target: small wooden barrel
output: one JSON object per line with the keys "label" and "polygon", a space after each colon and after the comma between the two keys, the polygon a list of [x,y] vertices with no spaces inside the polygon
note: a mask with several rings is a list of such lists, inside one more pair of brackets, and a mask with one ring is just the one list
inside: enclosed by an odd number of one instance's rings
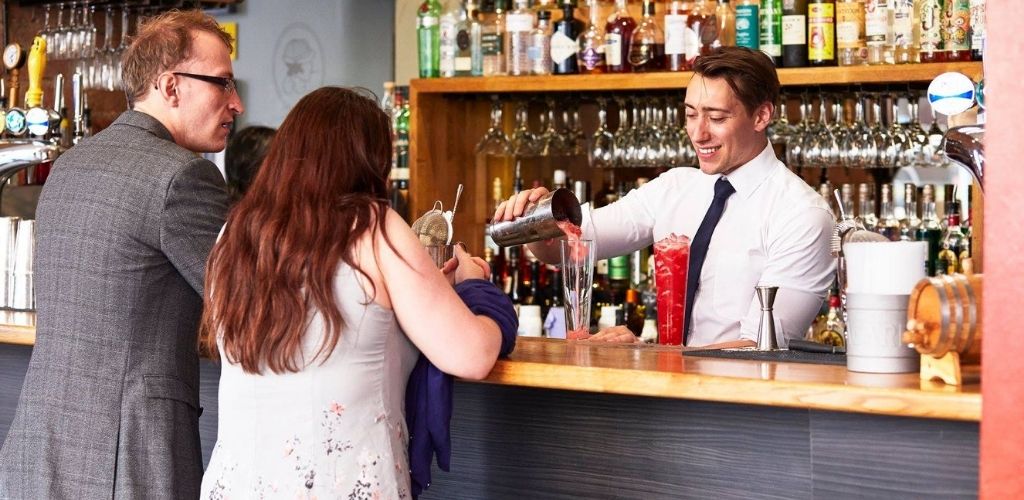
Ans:
{"label": "small wooden barrel", "polygon": [[971,364],[980,362],[982,331],[982,274],[954,274],[922,279],[915,287],[910,296],[908,307],[908,324],[903,339],[920,353],[939,358],[950,352],[959,353],[962,361]]}

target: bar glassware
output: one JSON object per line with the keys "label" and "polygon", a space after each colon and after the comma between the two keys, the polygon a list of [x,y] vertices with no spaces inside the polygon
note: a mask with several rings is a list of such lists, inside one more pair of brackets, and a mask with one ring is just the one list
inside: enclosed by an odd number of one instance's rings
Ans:
{"label": "bar glassware", "polygon": [[682,345],[685,322],[686,286],[690,250],[690,241],[688,237],[673,234],[655,243],[654,247],[658,318],[658,343],[665,345]]}
{"label": "bar glassware", "polygon": [[595,249],[593,240],[587,240],[566,239],[560,241],[561,263],[566,322],[566,339],[571,340],[588,339],[590,332],[590,315]]}

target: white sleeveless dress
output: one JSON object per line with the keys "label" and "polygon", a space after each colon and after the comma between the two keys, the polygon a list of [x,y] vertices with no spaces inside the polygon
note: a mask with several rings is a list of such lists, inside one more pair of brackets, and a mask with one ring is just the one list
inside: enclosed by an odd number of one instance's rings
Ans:
{"label": "white sleeveless dress", "polygon": [[[420,353],[400,329],[393,312],[369,301],[353,270],[342,262],[335,278],[335,292],[345,325],[336,348],[325,361],[306,362],[298,373],[275,374],[266,369],[264,375],[245,374],[239,365],[229,363],[222,354],[219,399],[218,439],[202,482],[201,499],[341,498],[352,499],[410,498],[407,430],[403,412],[406,383]],[[315,314],[303,338],[302,351],[305,360],[311,360],[320,345],[325,330],[320,314]]]}

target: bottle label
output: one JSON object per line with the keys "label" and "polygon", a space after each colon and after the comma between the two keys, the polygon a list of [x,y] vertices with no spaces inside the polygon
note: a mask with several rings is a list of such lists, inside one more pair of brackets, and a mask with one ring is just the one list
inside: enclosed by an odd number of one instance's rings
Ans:
{"label": "bottle label", "polygon": [[754,5],[740,5],[736,7],[736,44],[739,46],[754,49],[759,49],[760,45],[758,10],[758,6]]}
{"label": "bottle label", "polygon": [[552,35],[550,52],[551,58],[554,62],[560,64],[572,57],[575,57],[579,49],[578,42],[560,32],[557,32]]}
{"label": "bottle label", "polygon": [[599,49],[591,47],[583,51],[580,58],[584,66],[588,70],[593,70],[603,65],[604,60],[604,56]]}
{"label": "bottle label", "polygon": [[834,4],[810,4],[808,8],[808,22],[809,32],[808,49],[809,61],[823,61],[835,59],[834,28]]}
{"label": "bottle label", "polygon": [[971,48],[975,51],[981,51],[984,47],[986,37],[985,14],[985,0],[971,0],[970,9],[970,23],[972,36],[971,39]]}
{"label": "bottle label", "polygon": [[870,0],[865,6],[865,37],[868,45],[877,45],[884,44],[886,41],[888,26],[888,8],[884,5],[885,0]]}
{"label": "bottle label", "polygon": [[921,25],[920,42],[922,51],[932,51],[942,49],[941,9],[941,5],[938,0],[925,0],[921,7],[921,16],[920,21]]}
{"label": "bottle label", "polygon": [[623,64],[621,51],[622,41],[622,35],[612,33],[614,34],[607,34],[605,40],[605,56],[607,65],[612,66],[620,66]]}
{"label": "bottle label", "polygon": [[837,13],[836,36],[837,44],[839,49],[857,49],[864,46],[863,34],[864,18],[864,13],[863,4],[851,2],[849,3],[841,3],[836,6]]}
{"label": "bottle label", "polygon": [[665,30],[665,51],[666,55],[680,55],[686,53],[685,37],[686,25],[686,15],[667,14],[664,16]]}
{"label": "bottle label", "polygon": [[913,0],[895,0],[892,6],[893,21],[892,32],[892,45],[903,48],[910,48],[913,43]]}
{"label": "bottle label", "polygon": [[418,27],[423,28],[430,28],[439,24],[439,18],[436,16],[424,16],[418,18]]}
{"label": "bottle label", "polygon": [[534,18],[532,14],[513,14],[511,13],[506,16],[506,31],[511,33],[514,32],[531,31],[534,27]]}
{"label": "bottle label", "polygon": [[964,50],[970,50],[970,39],[969,35],[970,25],[970,10],[966,0],[948,0],[946,6],[946,12],[942,19],[944,30],[943,40],[946,49],[959,51]]}
{"label": "bottle label", "polygon": [[637,43],[634,41],[630,48],[629,59],[630,64],[634,66],[642,66],[650,62],[654,55],[653,45],[646,43]]}
{"label": "bottle label", "polygon": [[700,35],[698,32],[701,26],[695,25],[687,27],[684,31],[684,40],[685,58],[692,63],[699,54],[700,48]]}
{"label": "bottle label", "polygon": [[806,16],[802,15],[787,15],[782,17],[782,45],[806,45],[807,41],[806,34]]}
{"label": "bottle label", "polygon": [[493,33],[489,33],[481,35],[481,51],[484,56],[490,56],[501,55],[503,52],[503,46],[504,38],[503,34]]}
{"label": "bottle label", "polygon": [[760,12],[759,26],[760,36],[760,49],[768,55],[772,57],[781,57],[782,52],[781,45],[781,19],[769,1],[769,3],[763,5],[764,8]]}

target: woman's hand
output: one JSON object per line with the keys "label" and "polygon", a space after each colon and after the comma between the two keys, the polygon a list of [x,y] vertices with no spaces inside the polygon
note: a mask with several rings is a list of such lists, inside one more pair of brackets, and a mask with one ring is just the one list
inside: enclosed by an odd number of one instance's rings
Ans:
{"label": "woman's hand", "polygon": [[[454,246],[454,257],[452,260],[457,261],[456,267],[453,271],[453,284],[457,284],[470,279],[480,279],[489,280],[491,275],[490,266],[481,258],[470,255],[465,249],[463,243],[459,243]],[[446,269],[451,261],[450,262],[445,264]]]}

